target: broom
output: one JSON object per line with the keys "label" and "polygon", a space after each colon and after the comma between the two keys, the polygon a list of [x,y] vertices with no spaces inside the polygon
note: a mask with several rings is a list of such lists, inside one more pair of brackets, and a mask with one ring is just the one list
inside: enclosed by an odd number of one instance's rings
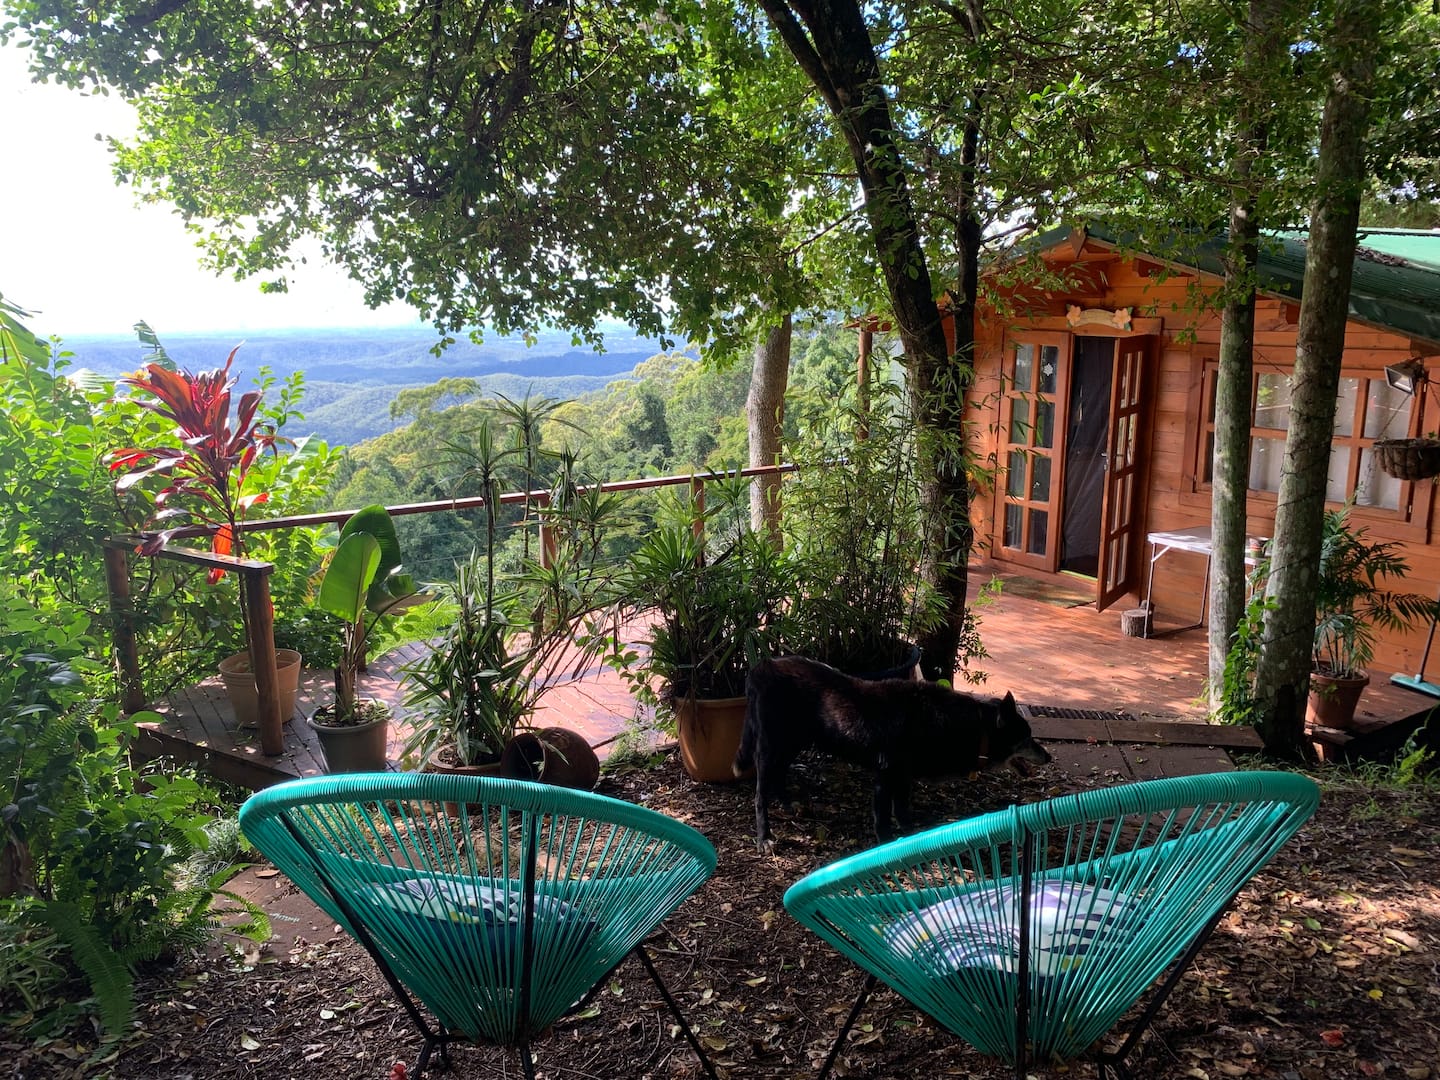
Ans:
{"label": "broom", "polygon": [[[1425,679],[1425,672],[1431,647],[1435,634],[1437,619],[1440,615],[1440,609],[1432,615],[1426,644],[1422,654],[1419,672],[1413,676],[1397,674],[1391,676],[1390,683],[1422,693],[1440,698],[1440,686]],[[1437,605],[1440,605],[1440,595],[1437,595]]]}

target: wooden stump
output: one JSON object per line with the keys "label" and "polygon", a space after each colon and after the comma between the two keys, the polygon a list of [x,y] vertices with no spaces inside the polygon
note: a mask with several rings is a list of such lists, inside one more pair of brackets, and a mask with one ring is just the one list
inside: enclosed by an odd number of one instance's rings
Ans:
{"label": "wooden stump", "polygon": [[1153,617],[1151,609],[1145,606],[1126,610],[1121,613],[1121,626],[1122,632],[1125,636],[1141,638],[1150,636],[1153,625]]}

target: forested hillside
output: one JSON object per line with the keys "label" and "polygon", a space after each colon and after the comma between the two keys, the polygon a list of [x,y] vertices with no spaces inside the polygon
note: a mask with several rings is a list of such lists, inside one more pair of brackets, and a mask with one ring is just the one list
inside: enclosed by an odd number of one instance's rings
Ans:
{"label": "forested hillside", "polygon": [[[550,452],[573,450],[582,478],[608,481],[732,468],[746,463],[745,401],[750,372],[743,362],[719,369],[683,352],[658,353],[602,388],[567,399],[537,388],[515,387],[514,392],[487,380],[450,379],[400,393],[395,400],[409,422],[387,433],[348,447],[331,492],[332,505],[339,508],[468,497],[478,493],[471,456],[486,424],[499,447],[513,445],[515,419],[495,396],[497,389],[515,405],[544,413],[540,445]],[[831,403],[853,382],[855,347],[851,331],[830,324],[796,334],[787,428],[810,402]],[[431,514],[399,520],[410,567],[421,576],[444,577],[475,542],[477,522],[467,515]],[[643,529],[650,517],[649,500],[636,498],[629,530],[618,530],[610,542],[623,546]],[[523,469],[513,457],[501,463],[502,490],[517,490]],[[307,384],[306,425],[317,412]],[[541,463],[542,475],[553,475],[558,463],[552,457]],[[333,401],[320,409],[342,407]]]}
{"label": "forested hillside", "polygon": [[[353,445],[394,430],[404,420],[391,416],[391,405],[401,391],[424,388],[424,383],[374,385],[306,379],[305,418],[303,424],[307,430],[334,445]],[[476,381],[486,395],[502,394],[508,397],[523,397],[526,393],[559,399],[567,399],[602,389],[616,379],[625,377],[624,373],[613,376],[574,375],[546,377],[512,374],[481,375]]]}
{"label": "forested hillside", "polygon": [[[606,327],[605,352],[574,346],[569,333],[543,332],[529,347],[519,338],[489,337],[479,344],[461,339],[436,354],[437,335],[427,328],[325,329],[170,335],[155,326],[168,354],[182,367],[198,371],[220,364],[234,346],[242,345],[236,364],[250,378],[266,367],[283,380],[298,370],[305,375],[306,422],[310,431],[334,445],[351,445],[393,429],[398,422],[390,417],[390,404],[401,389],[421,387],[449,377],[478,378],[486,391],[521,397],[528,392],[562,400],[603,388],[661,350],[661,343],[640,337],[625,327]],[[78,336],[64,340],[76,366],[111,375],[134,370],[148,350],[133,336]]]}

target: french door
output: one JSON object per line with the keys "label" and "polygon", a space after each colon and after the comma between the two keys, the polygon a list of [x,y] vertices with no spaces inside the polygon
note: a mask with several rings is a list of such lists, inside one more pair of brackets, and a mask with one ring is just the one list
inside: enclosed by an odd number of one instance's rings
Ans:
{"label": "french door", "polygon": [[1070,335],[1035,333],[1008,345],[1003,376],[1002,427],[1002,459],[1006,468],[1001,520],[1001,543],[1006,559],[1046,570],[1055,570],[1057,492],[1060,460],[1056,435],[1057,402],[1064,399],[1066,384],[1062,374],[1068,372]]}
{"label": "french door", "polygon": [[1003,370],[1000,447],[1005,479],[1000,489],[998,544],[1006,560],[1050,572],[1064,570],[1095,579],[1097,608],[1102,610],[1136,586],[1143,517],[1140,456],[1148,338],[1077,337],[1066,333],[1023,332],[1008,343]]}

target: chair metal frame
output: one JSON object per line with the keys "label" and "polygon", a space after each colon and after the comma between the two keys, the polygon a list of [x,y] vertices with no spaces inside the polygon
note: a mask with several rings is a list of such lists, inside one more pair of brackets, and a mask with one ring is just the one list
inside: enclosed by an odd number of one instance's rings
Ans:
{"label": "chair metal frame", "polygon": [[[1167,999],[1250,879],[1315,811],[1319,790],[1310,780],[1290,773],[1223,773],[1123,785],[1011,809],[944,826],[874,848],[815,871],[788,890],[784,902],[793,915],[868,972],[865,982],[819,1072],[820,1080],[829,1076],[849,1033],[877,984],[883,981],[917,1005],[882,969],[876,934],[867,936],[846,924],[845,905],[851,902],[875,910],[873,894],[927,876],[916,869],[961,849],[973,850],[1004,843],[1013,853],[1009,875],[997,873],[988,886],[1018,885],[1013,916],[1016,936],[1013,1061],[1017,1080],[1023,1080],[1032,1047],[1032,907],[1037,882],[1103,879],[1103,865],[1071,864],[1044,869],[1036,864],[1049,830],[1170,813],[1166,826],[1183,839],[1192,833],[1184,815],[1189,810],[1199,822],[1204,806],[1261,806],[1267,808],[1247,820],[1224,813],[1207,836],[1204,824],[1192,831],[1204,841],[1221,838],[1220,830],[1250,828],[1255,836],[1242,842],[1225,837],[1216,850],[1235,856],[1226,868],[1232,887],[1203,899],[1203,916],[1174,958],[1149,985],[1149,996],[1118,1046],[1109,1050],[1088,1049],[1102,1076],[1130,1077],[1127,1061]],[[1120,859],[1156,852],[1179,841],[1172,839],[1125,852]],[[906,902],[881,899],[898,913]],[[1146,996],[1143,987],[1129,1007]]]}
{"label": "chair metal frame", "polygon": [[[241,809],[241,828],[254,844],[350,933],[368,953],[423,1040],[415,1072],[423,1075],[437,1053],[441,1069],[451,1065],[448,1049],[451,1042],[487,1042],[469,1033],[450,1030],[437,1019],[429,1018],[347,891],[325,868],[328,860],[312,839],[315,829],[303,827],[306,810],[320,804],[355,806],[421,802],[446,804],[445,819],[464,823],[469,807],[524,806],[519,886],[521,905],[518,1021],[509,1043],[518,1051],[525,1078],[535,1080],[531,1040],[539,1033],[531,1019],[537,949],[535,937],[540,821],[547,814],[582,814],[591,822],[623,825],[640,833],[652,826],[657,836],[683,847],[692,865],[685,867],[688,875],[666,899],[667,911],[645,921],[657,926],[714,873],[715,848],[698,831],[654,811],[600,795],[527,782],[489,778],[383,773],[291,781],[255,794]],[[716,1070],[643,944],[653,925],[566,1010],[566,1015],[584,1007],[630,955],[638,959],[657,988],[707,1075],[716,1080]]]}

